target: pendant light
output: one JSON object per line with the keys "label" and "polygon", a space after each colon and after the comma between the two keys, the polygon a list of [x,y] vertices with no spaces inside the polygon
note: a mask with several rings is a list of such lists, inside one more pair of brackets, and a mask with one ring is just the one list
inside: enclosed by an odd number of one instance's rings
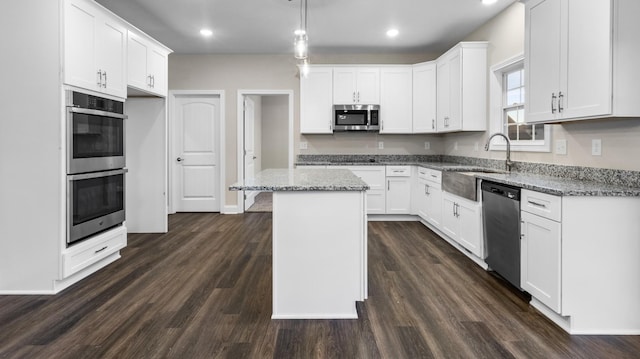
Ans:
{"label": "pendant light", "polygon": [[295,36],[294,41],[294,54],[295,58],[300,60],[304,60],[308,58],[308,47],[307,24],[307,0],[301,0],[300,9],[300,27],[294,33]]}

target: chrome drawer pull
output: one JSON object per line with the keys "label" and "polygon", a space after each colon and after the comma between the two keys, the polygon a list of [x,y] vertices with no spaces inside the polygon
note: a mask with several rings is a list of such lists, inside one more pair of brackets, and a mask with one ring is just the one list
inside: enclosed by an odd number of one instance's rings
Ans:
{"label": "chrome drawer pull", "polygon": [[528,199],[528,203],[533,205],[536,206],[545,208],[548,207],[544,204],[536,202],[529,200]]}
{"label": "chrome drawer pull", "polygon": [[104,247],[100,249],[95,251],[94,254],[96,254],[105,250],[109,247],[107,246]]}

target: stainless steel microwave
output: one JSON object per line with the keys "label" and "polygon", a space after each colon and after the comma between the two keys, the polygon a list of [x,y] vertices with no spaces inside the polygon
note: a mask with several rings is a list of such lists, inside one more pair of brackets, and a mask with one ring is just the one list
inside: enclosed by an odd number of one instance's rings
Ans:
{"label": "stainless steel microwave", "polygon": [[380,127],[379,116],[379,105],[333,105],[333,112],[334,116],[333,123],[333,131],[378,131]]}

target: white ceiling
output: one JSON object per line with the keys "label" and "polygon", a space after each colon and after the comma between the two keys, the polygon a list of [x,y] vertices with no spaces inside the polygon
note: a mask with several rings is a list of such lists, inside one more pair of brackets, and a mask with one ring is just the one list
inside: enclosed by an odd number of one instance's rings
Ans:
{"label": "white ceiling", "polygon": [[[498,0],[496,4],[489,6],[482,5],[481,0],[308,0],[308,31],[310,53],[378,53],[382,52],[411,53],[434,53],[443,52],[517,0]],[[300,0],[96,0],[101,4],[178,53],[293,53],[293,31],[300,26]],[[384,33],[391,27],[397,28],[401,34],[390,40]],[[203,26],[212,29],[214,34],[209,38],[204,38],[198,33]]]}

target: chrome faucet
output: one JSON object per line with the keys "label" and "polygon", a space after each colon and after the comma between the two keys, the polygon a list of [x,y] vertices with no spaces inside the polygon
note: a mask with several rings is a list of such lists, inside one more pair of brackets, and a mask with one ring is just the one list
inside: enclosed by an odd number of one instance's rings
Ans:
{"label": "chrome faucet", "polygon": [[506,156],[505,167],[506,171],[510,172],[511,171],[511,167],[513,163],[510,158],[510,141],[508,137],[504,134],[499,132],[491,135],[487,141],[486,145],[485,146],[485,151],[489,150],[490,143],[493,138],[497,136],[500,136],[504,138],[506,142],[507,147],[506,150]]}

